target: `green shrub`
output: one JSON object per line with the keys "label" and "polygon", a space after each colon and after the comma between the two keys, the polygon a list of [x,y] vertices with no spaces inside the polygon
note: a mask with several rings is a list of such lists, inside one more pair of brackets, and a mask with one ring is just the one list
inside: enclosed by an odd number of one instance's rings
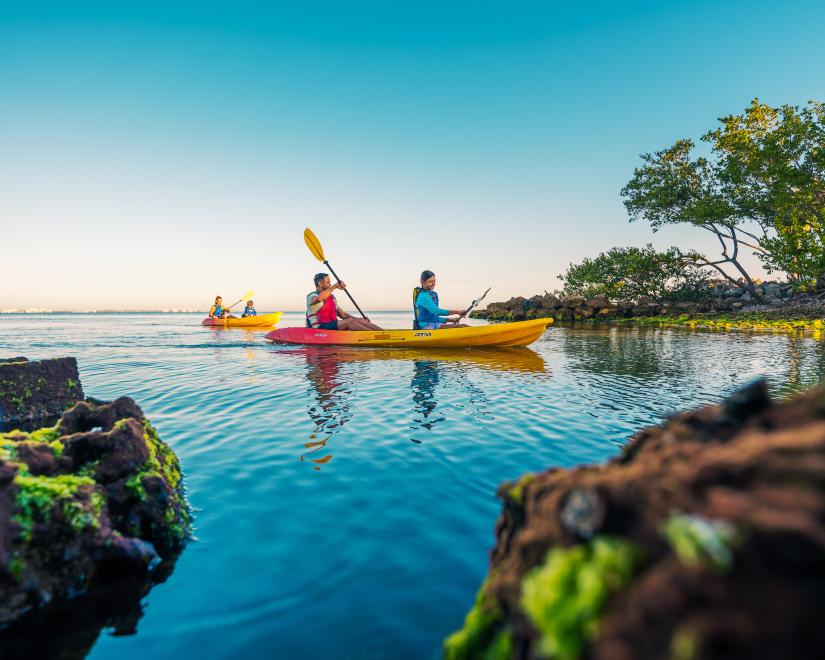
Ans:
{"label": "green shrub", "polygon": [[657,251],[649,244],[644,247],[613,248],[593,258],[586,258],[578,264],[571,264],[566,273],[558,276],[564,283],[563,294],[587,297],[603,295],[612,300],[625,299],[637,299],[641,296],[648,296],[657,300],[697,301],[709,296],[708,282],[709,278],[707,273],[694,265],[692,255],[682,253],[675,246],[664,252]]}

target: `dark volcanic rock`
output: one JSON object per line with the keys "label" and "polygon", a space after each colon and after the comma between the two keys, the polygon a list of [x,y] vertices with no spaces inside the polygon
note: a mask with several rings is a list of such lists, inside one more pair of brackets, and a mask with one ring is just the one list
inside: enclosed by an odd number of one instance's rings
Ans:
{"label": "dark volcanic rock", "polygon": [[20,422],[40,419],[61,414],[69,407],[84,398],[75,358],[61,358],[33,361],[20,357],[0,361],[0,429]]}
{"label": "dark volcanic rock", "polygon": [[[130,616],[140,611],[139,599],[176,558],[190,533],[190,514],[182,490],[180,466],[174,453],[160,438],[133,400],[122,398],[110,403],[81,401],[63,415],[57,425],[31,432],[13,431],[0,434],[0,628],[22,618],[21,622],[3,630],[0,657],[20,657],[1,652],[8,637],[24,640],[34,621],[52,621],[51,609],[61,610],[64,599],[97,598],[111,587],[133,596],[133,600],[121,603]],[[110,625],[119,611],[90,613],[92,641],[102,625]]]}
{"label": "dark volcanic rock", "polygon": [[463,628],[446,642],[447,657],[479,657],[486,652],[521,658],[551,657],[629,660],[637,658],[825,658],[825,629],[820,622],[825,600],[825,389],[814,390],[784,403],[773,404],[762,381],[738,393],[725,403],[674,416],[665,425],[638,432],[618,458],[603,466],[550,470],[501,487],[504,510],[496,525],[497,544],[492,552],[490,573]]}

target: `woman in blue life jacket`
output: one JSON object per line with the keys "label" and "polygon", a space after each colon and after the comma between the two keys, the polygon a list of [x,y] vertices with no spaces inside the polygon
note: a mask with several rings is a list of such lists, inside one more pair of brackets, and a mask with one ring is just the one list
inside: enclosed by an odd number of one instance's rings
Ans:
{"label": "woman in blue life jacket", "polygon": [[242,314],[242,318],[253,316],[257,316],[257,313],[254,307],[254,304],[252,300],[248,300]]}
{"label": "woman in blue life jacket", "polygon": [[[466,310],[452,310],[440,308],[438,295],[435,290],[436,279],[434,273],[429,270],[424,270],[420,277],[421,286],[414,289],[414,329],[444,329],[468,327],[457,322],[466,314]],[[444,317],[456,314],[457,318],[450,320]]]}
{"label": "woman in blue life jacket", "polygon": [[236,318],[230,314],[231,309],[222,307],[222,296],[216,296],[215,301],[209,312],[209,318],[216,318],[221,319]]}

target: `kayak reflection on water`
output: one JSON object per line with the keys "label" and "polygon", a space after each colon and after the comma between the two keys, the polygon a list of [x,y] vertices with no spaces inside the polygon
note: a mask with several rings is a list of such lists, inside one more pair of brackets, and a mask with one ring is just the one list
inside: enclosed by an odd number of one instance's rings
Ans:
{"label": "kayak reflection on water", "polygon": [[[306,360],[311,399],[306,411],[315,426],[299,459],[318,471],[334,458],[328,442],[353,418],[354,410],[355,384],[367,376],[359,367],[367,362],[382,361],[394,361],[412,364],[411,384],[413,414],[411,430],[430,432],[440,423],[447,419],[445,414],[435,412],[438,407],[437,391],[447,370],[469,394],[474,416],[484,419],[487,400],[483,391],[467,377],[475,371],[490,371],[547,374],[547,365],[539,354],[529,348],[405,350],[334,347],[306,347],[298,349],[279,349],[275,354],[279,356],[301,356]],[[341,369],[345,365],[356,365],[356,373]],[[415,435],[409,439],[418,445],[423,441]]]}

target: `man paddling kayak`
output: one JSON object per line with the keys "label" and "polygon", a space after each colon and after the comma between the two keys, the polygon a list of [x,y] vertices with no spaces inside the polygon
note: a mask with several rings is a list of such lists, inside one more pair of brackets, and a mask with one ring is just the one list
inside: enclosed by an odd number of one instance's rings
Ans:
{"label": "man paddling kayak", "polygon": [[[463,328],[468,326],[457,322],[466,314],[465,310],[450,310],[440,308],[438,295],[435,291],[436,278],[434,273],[429,270],[423,270],[420,278],[421,286],[414,288],[413,296],[414,316],[413,328],[417,330],[428,329],[440,329]],[[458,315],[455,319],[451,320],[444,318],[451,315]]]}
{"label": "man paddling kayak", "polygon": [[367,319],[358,319],[344,311],[338,306],[333,293],[336,289],[345,290],[346,286],[344,282],[331,283],[328,273],[317,273],[314,278],[316,289],[308,294],[306,300],[306,322],[308,327],[317,329],[359,331],[368,330],[383,330],[378,326],[373,324]]}

